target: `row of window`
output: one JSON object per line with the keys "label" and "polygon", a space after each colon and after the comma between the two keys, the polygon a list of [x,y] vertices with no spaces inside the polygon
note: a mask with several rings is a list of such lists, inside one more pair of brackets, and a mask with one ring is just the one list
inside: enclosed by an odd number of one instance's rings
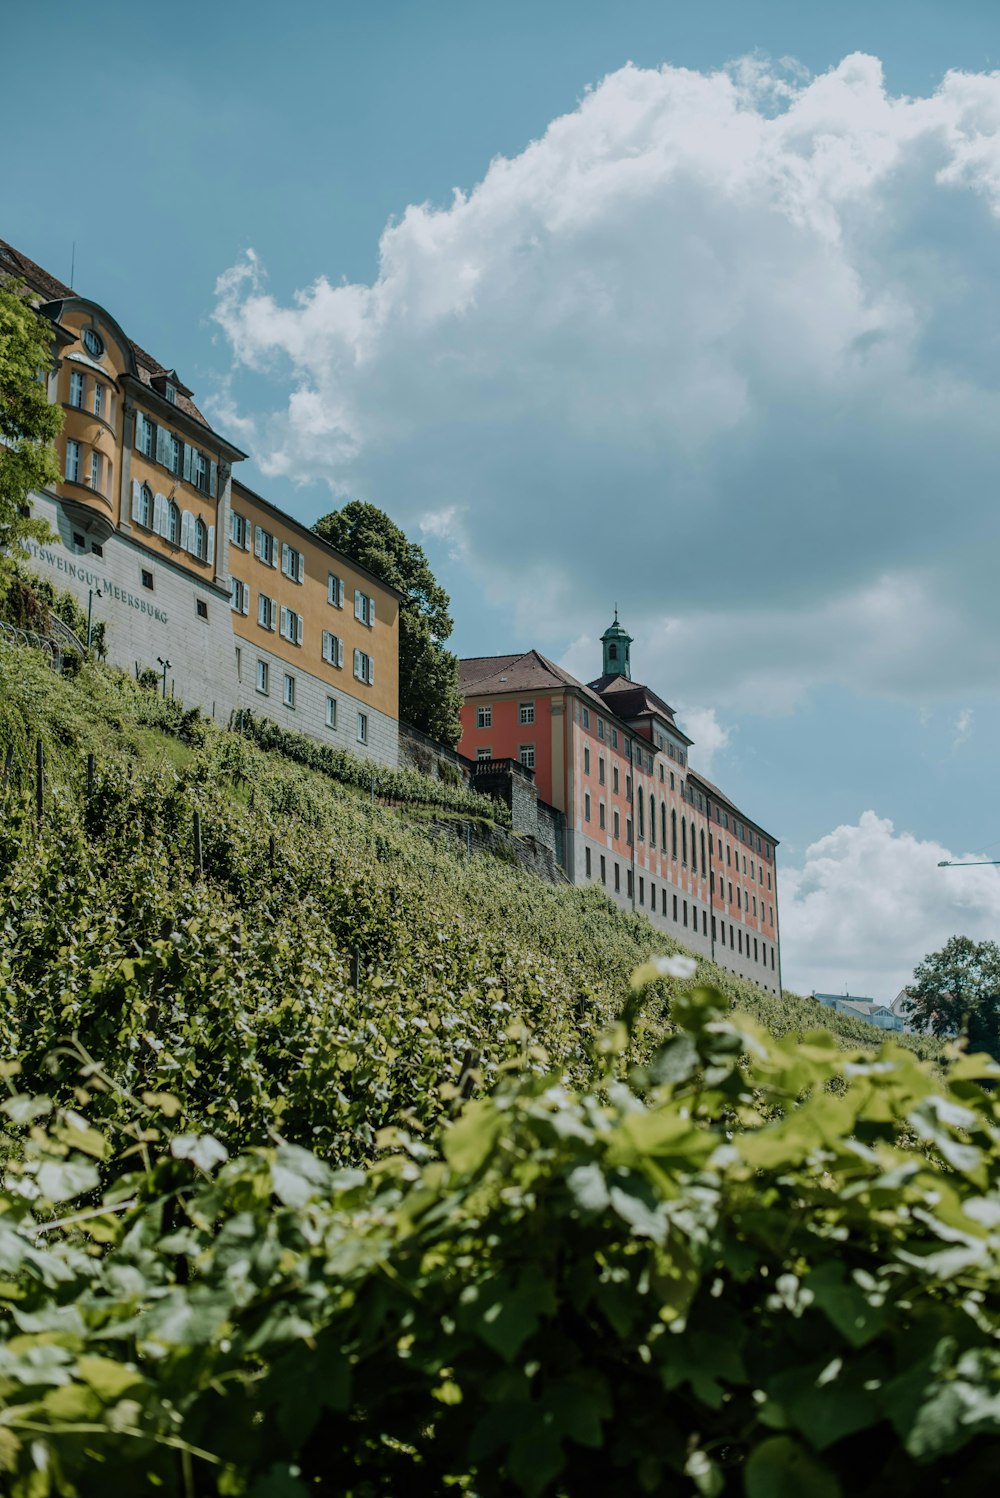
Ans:
{"label": "row of window", "polygon": [[[92,411],[95,416],[111,424],[114,420],[114,394],[110,387],[102,381],[75,370],[70,373],[69,404],[75,409]],[[88,384],[91,388],[88,402]]]}
{"label": "row of window", "polygon": [[[520,702],[518,708],[518,720],[521,726],[535,724],[535,702]],[[492,705],[477,707],[477,729],[492,728]]]}
{"label": "row of window", "polygon": [[[273,632],[277,628],[281,637],[293,645],[301,647],[304,639],[304,620],[302,615],[263,593],[258,593],[258,626]],[[344,661],[343,639],[324,629],[322,633],[321,657],[328,664],[342,669]],[[374,684],[374,657],[358,648],[353,651],[353,673],[356,679],[370,686]],[[248,585],[238,578],[231,577],[231,607],[236,612],[248,616],[250,603],[250,590]]]}
{"label": "row of window", "polygon": [[174,476],[188,482],[201,493],[215,497],[217,492],[217,465],[204,451],[184,442],[168,429],[154,422],[143,412],[136,412],[135,446],[137,451],[149,459],[158,463]]}
{"label": "row of window", "polygon": [[179,508],[175,501],[159,493],[154,495],[149,485],[133,480],[131,516],[133,522],[160,536],[170,544],[181,548],[202,562],[211,562],[214,558],[215,527],[207,524],[201,516]]}
{"label": "row of window", "polygon": [[113,471],[112,463],[95,448],[86,449],[82,443],[74,439],[67,439],[64,477],[67,482],[83,485],[107,498],[112,491]]}
{"label": "row of window", "polygon": [[[280,565],[283,574],[296,584],[303,584],[306,576],[306,560],[304,554],[261,526],[252,524],[246,516],[232,509],[230,521],[230,534],[232,545],[246,551],[253,549],[254,556],[264,565],[276,568]],[[354,594],[354,611],[356,620],[372,628],[375,622],[375,599],[356,587]],[[343,579],[332,572],[328,572],[327,584],[328,604],[343,609],[346,591]]]}
{"label": "row of window", "polygon": [[[518,752],[518,761],[525,768],[534,771],[536,766],[535,744],[520,744]],[[477,761],[482,762],[492,760],[493,756],[491,747],[481,745],[477,750]]]}
{"label": "row of window", "polygon": [[[271,674],[270,663],[258,657],[256,669],[256,691],[264,696],[270,696]],[[297,683],[295,674],[285,671],[283,675],[282,688],[282,701],[285,707],[295,711]],[[325,725],[332,730],[336,730],[338,723],[338,703],[335,697],[326,695]],[[359,743],[368,744],[368,714],[357,710],[356,719],[356,736]]]}

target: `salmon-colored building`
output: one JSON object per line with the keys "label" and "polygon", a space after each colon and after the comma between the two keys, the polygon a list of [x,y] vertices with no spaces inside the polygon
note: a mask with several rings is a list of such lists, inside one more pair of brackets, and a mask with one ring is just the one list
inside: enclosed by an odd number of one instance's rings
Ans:
{"label": "salmon-colored building", "polygon": [[603,670],[597,679],[584,685],[537,651],[461,660],[460,681],[464,697],[460,751],[472,760],[513,759],[534,773],[539,798],[565,817],[564,868],[572,883],[599,883],[619,906],[638,911],[694,951],[774,992],[781,991],[775,839],[688,762],[692,742],[678,726],[672,708],[649,687],[631,681],[630,637],[617,619],[602,636]]}

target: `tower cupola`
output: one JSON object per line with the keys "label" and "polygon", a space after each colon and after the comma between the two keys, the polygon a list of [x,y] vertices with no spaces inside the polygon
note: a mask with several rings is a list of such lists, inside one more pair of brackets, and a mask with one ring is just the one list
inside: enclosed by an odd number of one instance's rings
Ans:
{"label": "tower cupola", "polygon": [[619,622],[616,605],[614,620],[602,636],[603,654],[603,676],[622,676],[627,680],[631,680],[630,655],[630,647],[633,639]]}

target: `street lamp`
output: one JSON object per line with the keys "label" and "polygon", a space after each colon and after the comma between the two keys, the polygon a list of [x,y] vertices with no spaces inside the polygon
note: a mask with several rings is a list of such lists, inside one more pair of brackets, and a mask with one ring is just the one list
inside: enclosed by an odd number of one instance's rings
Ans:
{"label": "street lamp", "polygon": [[982,861],[938,861],[937,867],[941,868],[980,866],[1000,866],[1000,860],[984,860]]}
{"label": "street lamp", "polygon": [[96,589],[88,589],[87,650],[91,650],[92,638],[92,624],[93,600],[95,596],[99,599],[103,596],[99,587]]}
{"label": "street lamp", "polygon": [[167,659],[157,657],[158,663],[162,668],[162,694],[164,701],[167,694],[167,671],[171,666],[171,662]]}

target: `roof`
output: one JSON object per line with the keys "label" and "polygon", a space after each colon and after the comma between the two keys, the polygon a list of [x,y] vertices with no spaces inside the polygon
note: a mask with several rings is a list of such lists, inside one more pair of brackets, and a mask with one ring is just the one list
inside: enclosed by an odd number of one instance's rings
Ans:
{"label": "roof", "polygon": [[506,692],[535,691],[551,688],[573,690],[601,711],[614,713],[599,695],[539,652],[533,649],[522,654],[459,659],[459,686],[464,695],[473,696]]}
{"label": "roof", "polygon": [[279,523],[299,533],[334,558],[347,563],[355,570],[398,599],[403,600],[407,595],[385,580],[351,556],[335,548],[314,530],[286,512],[233,476],[232,485],[233,495],[240,493],[273,514]]}
{"label": "roof", "polygon": [[[752,818],[716,785],[700,772],[689,767],[688,778],[694,779],[716,799],[721,802],[742,820],[753,827],[770,841],[776,848],[781,841]],[[828,998],[844,998],[841,996],[824,996]]]}
{"label": "roof", "polygon": [[677,726],[672,708],[647,686],[634,682],[619,674],[602,676],[589,684],[590,688],[612,706],[612,710],[621,718],[632,721],[645,717],[659,717],[665,720],[683,742],[689,745],[693,743]]}
{"label": "roof", "polygon": [[[32,291],[36,292],[45,303],[89,300],[56,278],[6,241],[0,239],[0,274],[23,279]],[[128,343],[135,361],[138,378],[143,385],[152,389],[154,377],[177,378],[174,370],[161,364],[140,346],[129,338]],[[204,416],[186,391],[188,387],[177,383],[176,407],[208,429],[213,430]]]}

